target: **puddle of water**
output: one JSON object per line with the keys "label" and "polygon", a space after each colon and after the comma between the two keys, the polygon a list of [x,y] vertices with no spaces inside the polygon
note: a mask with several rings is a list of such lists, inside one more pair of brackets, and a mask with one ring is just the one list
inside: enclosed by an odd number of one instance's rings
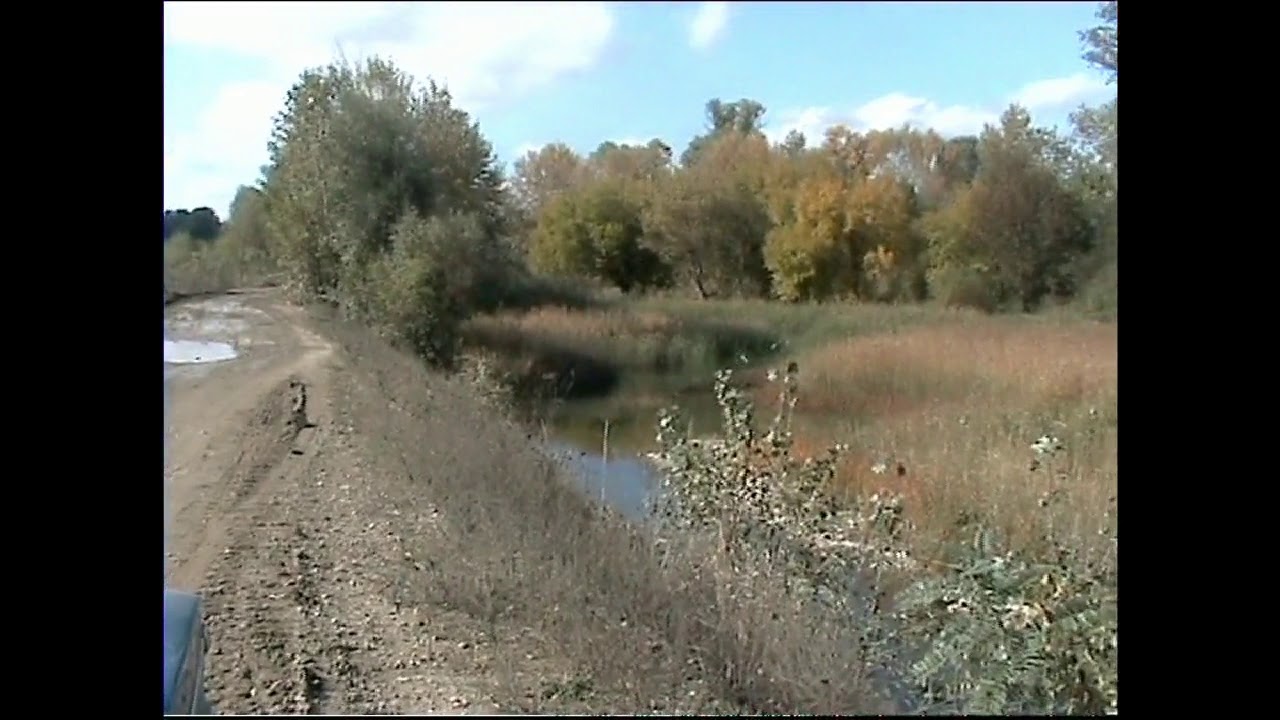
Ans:
{"label": "puddle of water", "polygon": [[548,451],[567,466],[585,494],[595,500],[600,500],[633,521],[644,521],[650,517],[652,504],[661,488],[656,468],[642,458],[633,456],[612,457],[606,462],[603,456],[597,452],[585,451],[572,443],[553,441],[548,444]]}
{"label": "puddle of water", "polygon": [[227,343],[184,340],[164,340],[164,364],[188,364],[220,362],[237,358],[237,353],[233,346]]}

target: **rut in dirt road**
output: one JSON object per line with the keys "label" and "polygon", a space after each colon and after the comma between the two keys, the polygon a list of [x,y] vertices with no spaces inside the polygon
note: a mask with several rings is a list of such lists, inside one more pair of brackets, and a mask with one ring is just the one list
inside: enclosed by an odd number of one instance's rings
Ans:
{"label": "rut in dirt road", "polygon": [[402,539],[410,531],[387,513],[388,501],[366,470],[362,447],[336,419],[327,391],[328,379],[319,373],[311,384],[292,377],[263,399],[243,433],[241,454],[221,484],[228,494],[218,511],[226,532],[204,578],[211,646],[207,691],[221,714],[341,714],[445,712],[493,710],[483,699],[461,700],[466,682],[429,665],[443,657],[436,646],[438,623],[427,632],[428,619],[402,607],[393,597],[420,568],[407,560]]}
{"label": "rut in dirt road", "polygon": [[306,418],[306,385],[295,376],[280,384],[256,408],[242,434],[238,457],[223,479],[224,501],[218,504],[216,523],[226,528],[225,534],[206,537],[202,551],[222,553],[210,562],[206,575],[209,629],[212,645],[208,691],[214,704],[223,713],[307,713],[316,711],[325,689],[326,668],[319,667],[325,658],[301,639],[317,636],[314,620],[319,599],[312,580],[320,552],[297,517],[297,501],[311,495],[288,492],[305,484],[312,470],[306,451],[315,447],[302,433],[319,427]]}
{"label": "rut in dirt road", "polygon": [[[397,550],[393,537],[356,529],[357,464],[343,451],[346,446],[320,398],[308,397],[309,385],[293,377],[266,397],[247,429],[243,452],[224,483],[232,495],[224,522],[232,530],[221,556],[212,562],[206,575],[211,649],[209,695],[220,712],[241,714],[413,712],[393,705],[398,694],[382,682],[394,661],[380,657],[380,645],[408,628],[381,599],[371,567],[385,564]],[[314,419],[307,416],[309,408],[316,408]]]}

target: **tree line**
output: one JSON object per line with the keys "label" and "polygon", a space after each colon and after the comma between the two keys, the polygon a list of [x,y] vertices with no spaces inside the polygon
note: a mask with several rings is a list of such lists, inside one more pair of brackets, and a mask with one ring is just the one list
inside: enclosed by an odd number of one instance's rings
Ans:
{"label": "tree line", "polygon": [[163,236],[166,243],[176,236],[185,235],[195,240],[206,241],[212,241],[220,235],[222,228],[222,221],[214,210],[208,207],[199,207],[191,210],[187,209],[165,210],[164,215]]}
{"label": "tree line", "polygon": [[639,147],[605,144],[584,158],[563,144],[549,145],[517,161],[513,190],[526,230],[526,251],[534,269],[547,274],[591,278],[623,290],[681,286],[703,297],[750,296],[795,300],[917,301],[933,297],[960,304],[1033,311],[1047,301],[1070,299],[1098,273],[1100,252],[1114,252],[1116,188],[1115,105],[1079,111],[1069,135],[1035,126],[1026,109],[1013,105],[979,135],[945,139],[932,130],[910,128],[857,133],[846,126],[831,127],[814,147],[797,131],[772,145],[759,127],[765,107],[746,98],[730,104],[713,99],[707,106],[708,128],[674,164],[668,146],[658,139]]}
{"label": "tree line", "polygon": [[[771,297],[786,301],[908,302],[935,299],[954,304],[1025,311],[1094,293],[1114,303],[1118,163],[1116,101],[1075,112],[1069,131],[1037,127],[1024,107],[1012,106],[977,136],[945,138],[930,129],[908,127],[862,132],[836,125],[812,141],[796,131],[773,143],[762,130],[767,108],[756,100],[710,101],[705,108],[707,127],[676,159],[672,147],[658,138],[639,146],[604,143],[586,157],[557,142],[520,157],[508,178],[478,124],[433,80],[420,85],[390,62],[376,58],[358,65],[334,64],[302,73],[277,116],[260,187],[241,189],[224,231],[278,267],[290,292],[302,299],[327,298],[352,316],[388,331],[432,361],[447,363],[457,343],[457,325],[469,314],[526,301],[547,276],[591,281],[631,293],[655,289],[684,290],[703,298]],[[1117,4],[1101,5],[1098,26],[1081,32],[1085,60],[1117,81]]]}

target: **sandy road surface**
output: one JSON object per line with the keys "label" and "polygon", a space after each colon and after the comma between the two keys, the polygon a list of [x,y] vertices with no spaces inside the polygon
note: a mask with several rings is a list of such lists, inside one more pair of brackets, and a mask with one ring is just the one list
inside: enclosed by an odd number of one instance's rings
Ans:
{"label": "sandy road surface", "polygon": [[[403,469],[382,463],[368,448],[381,440],[362,436],[359,414],[379,405],[367,397],[376,387],[360,377],[340,347],[323,337],[301,309],[286,305],[272,291],[250,291],[176,304],[165,311],[170,338],[233,342],[240,357],[216,364],[165,366],[170,408],[166,478],[169,513],[165,578],[173,586],[200,591],[207,598],[211,641],[209,696],[222,713],[483,713],[533,709],[518,699],[538,696],[538,679],[557,672],[542,641],[525,633],[483,633],[469,616],[405,600],[429,558],[414,557],[405,542],[441,532],[437,509],[403,478]],[[497,654],[525,659],[518,673],[496,677]]]}

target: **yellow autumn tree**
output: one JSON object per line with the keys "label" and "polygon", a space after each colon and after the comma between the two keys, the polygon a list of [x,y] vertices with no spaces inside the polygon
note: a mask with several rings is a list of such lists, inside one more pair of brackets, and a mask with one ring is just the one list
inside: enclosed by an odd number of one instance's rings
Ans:
{"label": "yellow autumn tree", "polygon": [[859,271],[851,291],[859,298],[882,301],[905,299],[919,299],[924,293],[923,240],[915,228],[916,202],[913,188],[892,174],[885,173],[869,178],[854,185],[848,196],[850,222],[849,235],[850,255],[859,259]]}
{"label": "yellow autumn tree", "polygon": [[833,157],[820,148],[789,154],[782,148],[772,151],[766,167],[762,193],[772,222],[776,226],[788,222],[794,213],[794,204],[800,185],[806,181],[821,178],[838,181],[841,177]]}
{"label": "yellow autumn tree", "polygon": [[775,293],[781,298],[793,301],[829,298],[851,290],[856,275],[851,234],[853,218],[850,213],[849,194],[842,180],[832,177],[818,177],[803,180],[795,191],[789,216],[769,233],[765,253],[766,263],[773,274]]}

